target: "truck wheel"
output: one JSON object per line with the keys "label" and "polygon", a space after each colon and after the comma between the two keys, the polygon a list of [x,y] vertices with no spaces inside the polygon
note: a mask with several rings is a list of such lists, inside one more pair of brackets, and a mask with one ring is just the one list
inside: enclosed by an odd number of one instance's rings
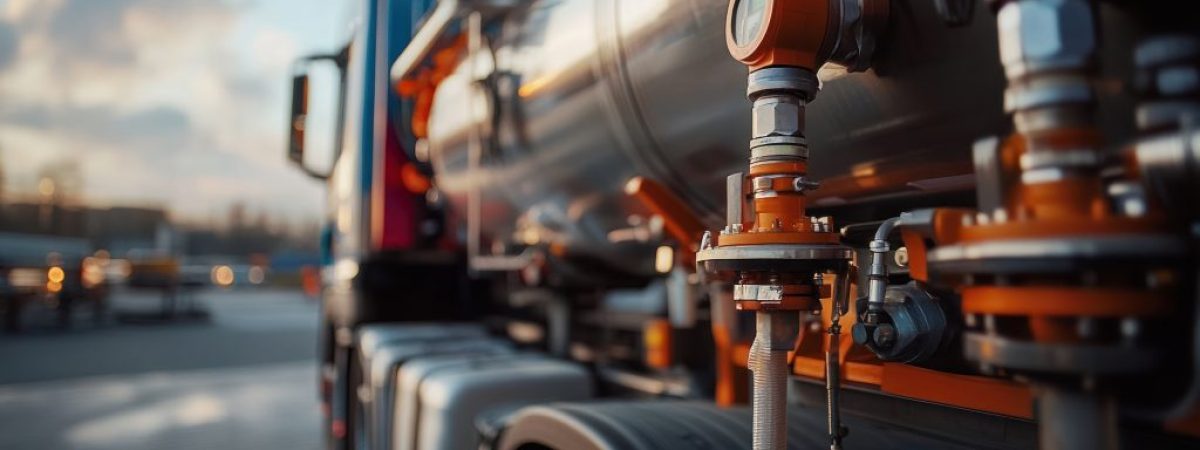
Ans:
{"label": "truck wheel", "polygon": [[[555,449],[604,450],[627,449],[633,450],[672,449],[749,449],[751,444],[751,416],[746,408],[721,409],[708,402],[641,401],[586,404],[570,404],[531,407],[518,412],[501,436],[499,450],[532,450]],[[797,427],[792,427],[789,440],[799,444],[805,441]]]}
{"label": "truck wheel", "polygon": [[[692,401],[644,400],[633,401],[561,404],[529,407],[516,412],[501,434],[497,448],[503,450],[648,450],[666,449],[699,450],[724,449],[750,449],[752,444],[752,424],[751,413],[748,407],[720,408],[713,403]],[[856,417],[846,417],[851,432],[846,442],[847,448],[883,448],[964,450],[980,448],[979,442],[963,443]],[[824,411],[822,407],[793,405],[788,411],[788,449],[828,448]]]}

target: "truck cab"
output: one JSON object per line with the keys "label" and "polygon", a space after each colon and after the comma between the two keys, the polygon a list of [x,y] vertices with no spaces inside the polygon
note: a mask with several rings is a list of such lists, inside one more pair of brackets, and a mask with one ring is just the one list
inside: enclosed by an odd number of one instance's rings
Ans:
{"label": "truck cab", "polygon": [[[359,377],[358,360],[354,357],[355,337],[361,325],[379,322],[459,321],[480,317],[482,310],[471,297],[477,285],[468,278],[463,257],[445,228],[441,204],[427,193],[427,171],[411,159],[414,138],[402,124],[412,113],[413,101],[399,97],[388,78],[389,65],[402,51],[431,1],[354,0],[346,2],[348,39],[330,53],[309,55],[295,64],[288,156],[302,171],[328,185],[327,207],[322,229],[321,301],[322,305],[320,393],[327,420],[326,430],[335,448],[352,448],[354,441],[345,424],[354,420],[357,402],[350,384]],[[319,96],[329,101],[312,106],[325,109],[310,111],[309,99]]]}

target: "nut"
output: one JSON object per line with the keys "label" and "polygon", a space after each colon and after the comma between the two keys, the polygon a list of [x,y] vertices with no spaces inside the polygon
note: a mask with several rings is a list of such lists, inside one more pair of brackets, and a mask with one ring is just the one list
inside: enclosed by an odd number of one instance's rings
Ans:
{"label": "nut", "polygon": [[1087,0],[1020,0],[1007,3],[1000,10],[997,17],[1000,40],[1001,61],[1009,78],[1021,77],[1033,72],[1078,68],[1087,66],[1096,46],[1093,13]]}
{"label": "nut", "polygon": [[893,325],[884,323],[876,327],[874,331],[874,340],[876,345],[881,348],[891,348],[896,341],[896,330]]}
{"label": "nut", "polygon": [[757,138],[773,136],[802,136],[801,127],[803,113],[799,98],[792,96],[766,96],[755,101],[753,108],[753,137]]}

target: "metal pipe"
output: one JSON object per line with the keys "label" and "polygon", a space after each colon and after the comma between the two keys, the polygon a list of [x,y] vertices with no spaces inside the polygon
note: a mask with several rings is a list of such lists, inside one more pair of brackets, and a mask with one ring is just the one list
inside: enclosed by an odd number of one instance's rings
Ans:
{"label": "metal pipe", "polygon": [[874,325],[878,314],[882,309],[888,281],[888,271],[885,258],[890,249],[888,238],[892,231],[901,221],[904,215],[885,220],[878,228],[873,239],[869,244],[869,248],[872,253],[872,261],[870,266],[868,288],[868,312],[865,318],[866,323]]}
{"label": "metal pipe", "polygon": [[752,449],[757,450],[783,450],[787,448],[787,385],[789,372],[787,361],[787,355],[799,331],[799,314],[795,311],[761,311],[756,314],[756,335],[748,355],[748,368],[752,371],[753,391],[752,396],[753,428],[753,440]]}
{"label": "metal pipe", "polygon": [[1037,400],[1040,448],[1050,450],[1114,450],[1118,448],[1116,402],[1112,397],[1069,387],[1046,385],[1037,388]]}
{"label": "metal pipe", "polygon": [[837,450],[841,448],[840,399],[840,369],[839,364],[840,326],[835,323],[829,328],[829,346],[826,351],[826,372],[827,416],[828,432],[831,450]]}
{"label": "metal pipe", "polygon": [[[481,272],[496,271],[517,271],[527,266],[533,261],[534,251],[528,248],[520,254],[512,256],[502,255],[483,255],[482,250],[482,195],[483,183],[477,183],[467,192],[467,245],[468,265],[472,270]],[[469,75],[477,74],[475,65],[478,53],[483,46],[482,23],[482,13],[474,11],[467,16],[467,46],[469,54],[467,62],[470,67]],[[480,123],[473,123],[469,130],[469,170],[476,173],[480,170],[484,148],[484,138]],[[476,117],[476,102],[468,102],[467,113],[469,117]],[[439,10],[446,3],[459,3],[456,1],[438,3]],[[404,59],[403,53],[397,64]],[[436,9],[433,16],[438,16]],[[475,83],[472,88],[478,88]]]}
{"label": "metal pipe", "polygon": [[828,332],[830,336],[829,345],[826,350],[826,372],[827,416],[828,432],[831,450],[841,450],[841,440],[845,433],[840,421],[840,338],[841,332],[840,319],[845,312],[848,306],[849,291],[851,272],[848,267],[843,273],[838,274],[836,290],[831,302],[831,324]]}

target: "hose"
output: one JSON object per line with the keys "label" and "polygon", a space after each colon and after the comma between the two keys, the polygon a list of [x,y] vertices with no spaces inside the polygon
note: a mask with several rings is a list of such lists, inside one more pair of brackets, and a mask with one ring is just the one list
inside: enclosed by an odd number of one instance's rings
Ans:
{"label": "hose", "polygon": [[[756,335],[748,354],[748,365],[753,375],[753,446],[753,450],[782,450],[787,448],[787,438],[786,411],[788,370],[785,351],[772,350],[769,336],[761,332]],[[772,314],[760,312],[760,316]]]}
{"label": "hose", "polygon": [[[876,231],[874,238],[869,244],[869,248],[872,253],[872,260],[869,273],[868,298],[868,312],[875,313],[881,311],[887,286],[888,271],[885,258],[890,249],[888,238],[894,229],[907,214],[902,215],[885,220]],[[874,313],[867,316],[873,317]]]}

